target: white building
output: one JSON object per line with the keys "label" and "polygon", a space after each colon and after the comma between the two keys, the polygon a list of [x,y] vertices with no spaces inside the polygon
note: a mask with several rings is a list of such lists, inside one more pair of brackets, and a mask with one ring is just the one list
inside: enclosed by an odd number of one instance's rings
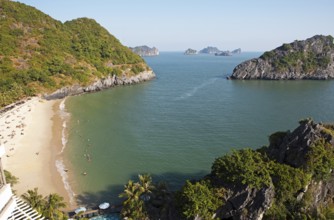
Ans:
{"label": "white building", "polygon": [[45,219],[40,215],[28,205],[20,199],[13,194],[12,191],[10,184],[6,184],[6,182],[1,160],[5,155],[5,147],[2,145],[0,145],[0,220],[36,220]]}

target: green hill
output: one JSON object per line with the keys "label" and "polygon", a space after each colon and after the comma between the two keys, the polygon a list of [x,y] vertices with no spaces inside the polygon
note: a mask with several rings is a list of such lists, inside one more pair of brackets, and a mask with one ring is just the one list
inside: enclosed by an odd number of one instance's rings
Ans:
{"label": "green hill", "polygon": [[136,74],[148,68],[143,59],[124,46],[112,35],[95,21],[87,18],[81,18],[63,23],[54,19],[40,11],[24,4],[7,0],[0,0],[0,108],[25,97],[47,92],[51,92],[62,87],[75,84],[87,85],[97,79],[110,74],[121,75],[123,70],[129,70],[126,74]]}

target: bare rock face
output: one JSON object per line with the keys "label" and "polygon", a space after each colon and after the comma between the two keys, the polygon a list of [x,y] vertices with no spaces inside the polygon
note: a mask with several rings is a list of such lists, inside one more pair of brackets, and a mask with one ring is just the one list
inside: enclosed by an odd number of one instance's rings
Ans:
{"label": "bare rock face", "polygon": [[51,94],[46,94],[45,93],[44,98],[48,100],[56,99],[60,99],[65,97],[68,96],[78,95],[83,93],[87,93],[99,91],[112,87],[122,85],[128,85],[135,84],[153,79],[155,75],[153,71],[144,71],[134,76],[128,77],[126,76],[118,77],[115,75],[100,79],[96,80],[95,82],[88,86],[84,87],[85,86],[76,85],[69,87],[65,87],[58,90]]}
{"label": "bare rock face", "polygon": [[271,51],[265,52],[263,55],[256,59],[252,59],[244,62],[235,67],[232,74],[228,79],[254,79],[277,80],[315,79],[325,80],[326,79],[334,79],[334,42],[332,36],[326,36],[318,35],[303,41],[295,41],[289,44],[285,44]]}
{"label": "bare rock face", "polygon": [[[333,133],[329,132],[325,125],[318,123],[314,123],[312,120],[308,119],[300,122],[300,126],[296,128],[293,132],[280,133],[270,144],[267,151],[268,157],[280,163],[287,164],[293,167],[300,168],[306,168],[308,159],[306,158],[311,151],[311,146],[321,139],[328,143],[332,150],[334,147],[334,140]],[[333,202],[334,196],[334,174],[332,170],[328,178],[319,180],[312,178],[309,184],[301,195],[301,198],[305,192],[309,192],[310,198],[310,207],[315,209]]]}
{"label": "bare rock face", "polygon": [[247,220],[251,219],[255,220],[262,219],[264,213],[271,205],[273,201],[274,195],[274,190],[273,186],[266,188],[259,189],[259,190],[245,186],[241,186],[234,189],[230,192],[230,196],[227,200],[226,204],[219,209],[216,216],[222,219]]}
{"label": "bare rock face", "polygon": [[293,167],[299,168],[305,166],[307,159],[306,157],[310,150],[311,145],[320,139],[324,138],[326,142],[334,143],[333,137],[329,134],[324,131],[324,125],[314,123],[312,120],[305,120],[300,122],[300,126],[296,128],[293,132],[287,132],[285,136],[279,137],[274,141],[270,144],[268,150],[268,156],[272,159],[276,160],[277,162],[287,164]]}

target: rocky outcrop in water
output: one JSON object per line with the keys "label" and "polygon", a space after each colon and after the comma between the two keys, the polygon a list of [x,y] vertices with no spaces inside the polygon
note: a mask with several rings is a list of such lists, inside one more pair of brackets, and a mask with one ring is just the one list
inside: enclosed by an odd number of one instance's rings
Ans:
{"label": "rocky outcrop in water", "polygon": [[222,51],[218,53],[215,53],[215,56],[232,56],[232,53],[229,51]]}
{"label": "rocky outcrop in water", "polygon": [[135,84],[153,79],[155,75],[153,71],[145,71],[133,76],[126,76],[124,75],[120,77],[115,75],[109,75],[108,77],[97,80],[95,82],[88,86],[84,86],[76,85],[69,87],[65,87],[58,90],[51,94],[46,94],[45,93],[44,98],[48,100],[56,99],[60,99],[65,97],[68,96],[78,95],[83,93],[87,93],[99,91],[116,86],[125,85],[130,85]]}
{"label": "rocky outcrop in water", "polygon": [[221,52],[217,47],[215,47],[209,46],[199,51],[199,53],[208,54],[213,54]]}
{"label": "rocky outcrop in water", "polygon": [[143,46],[139,46],[132,48],[130,46],[130,48],[132,51],[140,56],[158,56],[159,54],[159,50],[156,48],[155,47],[151,48],[145,45]]}
{"label": "rocky outcrop in water", "polygon": [[332,36],[327,36],[317,35],[304,41],[295,41],[289,44],[285,44],[271,51],[265,52],[263,55],[256,59],[252,59],[244,62],[235,67],[232,75],[228,78],[233,79],[255,79],[278,80],[312,79],[334,79],[334,44]]}
{"label": "rocky outcrop in water", "polygon": [[195,50],[190,48],[188,49],[184,52],[184,55],[196,55],[197,54],[197,50]]}
{"label": "rocky outcrop in water", "polygon": [[239,49],[236,49],[230,52],[233,54],[240,54],[241,52],[241,48],[237,48]]}

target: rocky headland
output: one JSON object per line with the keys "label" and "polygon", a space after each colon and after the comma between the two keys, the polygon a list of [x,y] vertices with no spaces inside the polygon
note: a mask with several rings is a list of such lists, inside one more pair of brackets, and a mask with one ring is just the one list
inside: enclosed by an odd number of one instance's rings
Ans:
{"label": "rocky headland", "polygon": [[159,50],[155,47],[153,47],[151,48],[145,45],[143,46],[139,46],[131,48],[130,46],[130,48],[132,51],[140,56],[158,56],[159,54]]}
{"label": "rocky headland", "polygon": [[154,72],[151,70],[147,70],[149,71],[144,71],[139,73],[139,74],[128,76],[124,74],[122,76],[110,75],[104,78],[96,79],[97,80],[93,83],[87,86],[75,85],[67,87],[64,87],[50,94],[44,94],[44,98],[48,100],[59,99],[69,96],[77,95],[85,93],[90,93],[99,91],[113,87],[118,86],[135,84],[153,79],[155,76]]}
{"label": "rocky headland", "polygon": [[188,49],[184,52],[184,55],[196,55],[197,54],[197,50],[195,50],[190,48]]}
{"label": "rocky headland", "polygon": [[317,35],[308,39],[285,44],[273,50],[266,52],[258,58],[249,60],[242,63],[235,67],[232,75],[228,78],[233,79],[254,79],[277,80],[293,80],[308,79],[319,80],[334,79],[334,45],[333,36],[327,36]]}

